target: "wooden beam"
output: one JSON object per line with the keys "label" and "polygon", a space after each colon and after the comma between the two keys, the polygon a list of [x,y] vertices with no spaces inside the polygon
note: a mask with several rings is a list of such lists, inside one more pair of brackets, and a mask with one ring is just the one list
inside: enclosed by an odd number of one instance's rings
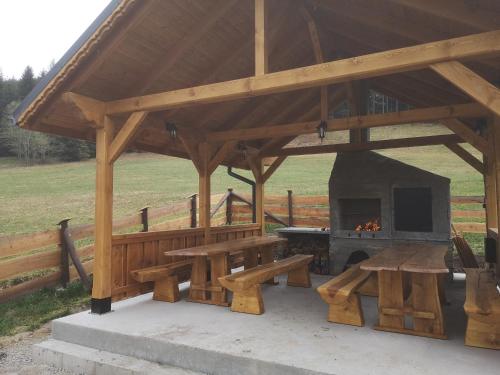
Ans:
{"label": "wooden beam", "polygon": [[[494,116],[492,121],[493,125],[491,128],[493,131],[493,136],[494,152],[493,157],[495,165],[496,192],[497,214],[497,223],[500,223],[500,160],[500,116]],[[497,247],[496,256],[497,260],[496,269],[497,280],[499,279],[500,271],[500,245],[497,241]]]}
{"label": "wooden beam", "polygon": [[267,19],[268,15],[267,6],[267,0],[255,0],[255,75],[257,76],[267,74],[269,67],[269,47],[267,37]]}
{"label": "wooden beam", "polygon": [[[305,6],[301,6],[300,10],[305,21],[308,27],[313,50],[315,55],[316,64],[320,64],[325,62],[317,25],[315,21],[310,13]],[[320,96],[321,120],[327,121],[328,117],[328,86],[322,86],[320,90]]]}
{"label": "wooden beam", "polygon": [[500,30],[408,47],[310,66],[218,83],[161,93],[118,100],[107,103],[107,114],[127,113],[137,111],[158,111],[201,104],[229,101],[248,97],[264,95],[344,82],[355,79],[360,79],[397,73],[407,71],[422,69],[430,65],[455,59],[494,56],[500,54]]}
{"label": "wooden beam", "polygon": [[458,144],[454,143],[455,144],[445,144],[446,147],[471,166],[483,175],[485,172],[485,168],[483,163]]}
{"label": "wooden beam", "polygon": [[136,112],[131,115],[115,137],[110,146],[109,159],[109,163],[114,163],[125,150],[134,136],[137,132],[140,126],[144,121],[149,113],[145,112]]}
{"label": "wooden beam", "polygon": [[211,10],[207,14],[205,19],[194,28],[190,29],[190,33],[172,48],[166,51],[164,55],[160,58],[156,64],[149,69],[149,75],[140,78],[130,91],[142,94],[146,91],[178,62],[183,55],[194,47],[196,43],[200,41],[203,37],[207,35],[208,31],[215,26],[218,21],[227,14],[230,9],[237,3],[237,0],[229,0],[220,5],[213,5]]}
{"label": "wooden beam", "polygon": [[493,130],[494,123],[492,118],[489,118],[487,124],[486,133],[486,137],[489,147],[488,152],[483,154],[483,164],[485,165],[484,182],[485,198],[486,220],[487,228],[498,228],[497,202],[495,166],[494,143],[494,128]]}
{"label": "wooden beam", "polygon": [[199,145],[199,151],[201,166],[201,171],[199,174],[199,219],[200,227],[204,227],[205,244],[211,243],[211,220],[210,216],[211,212],[211,175],[209,172],[209,162],[211,158],[211,147],[208,143],[204,142]]}
{"label": "wooden beam", "polygon": [[287,158],[286,156],[281,156],[277,158],[274,161],[263,174],[263,180],[264,184],[268,180]]}
{"label": "wooden beam", "polygon": [[451,130],[456,134],[469,143],[479,151],[484,154],[488,153],[489,147],[487,141],[480,135],[474,132],[471,128],[461,121],[454,119],[448,119],[444,120],[439,121]]}
{"label": "wooden beam", "polygon": [[255,201],[257,225],[258,223],[261,227],[262,235],[265,235],[265,221],[264,198],[264,186],[265,182],[263,177],[264,173],[264,168],[263,159],[258,159],[248,158],[248,162],[254,176],[256,184],[256,196]]}
{"label": "wooden beam", "polygon": [[[488,114],[488,111],[475,103],[450,106],[434,107],[395,112],[355,117],[335,119],[327,121],[328,131],[334,131],[354,129],[362,129],[385,126],[405,124],[419,122],[439,121],[457,117],[480,117]],[[320,122],[319,120],[290,124],[264,126],[248,129],[239,129],[220,132],[207,133],[207,142],[215,142],[236,141],[262,139],[315,133]]]}
{"label": "wooden beam", "polygon": [[265,156],[293,156],[317,154],[362,151],[388,149],[415,147],[456,143],[461,143],[465,142],[457,135],[438,135],[436,136],[430,136],[406,138],[395,139],[387,140],[373,141],[365,143],[357,143],[335,144],[313,146],[284,148],[275,152],[270,152]]}
{"label": "wooden beam", "polygon": [[432,70],[433,70],[452,83],[457,87],[490,110],[498,116],[500,116],[500,91],[497,87],[490,83],[473,71],[457,61],[448,62],[430,65]]}
{"label": "wooden beam", "polygon": [[209,173],[212,174],[234,148],[235,147],[237,142],[233,141],[228,141],[219,148],[215,155],[210,161],[208,168]]}
{"label": "wooden beam", "polygon": [[109,161],[109,154],[111,142],[113,138],[114,126],[110,118],[106,117],[102,126],[96,130],[96,187],[95,210],[95,247],[92,296],[93,300],[98,300],[102,301],[111,297],[111,259],[112,237],[113,195],[113,165]]}
{"label": "wooden beam", "polygon": [[104,117],[106,106],[104,102],[88,97],[71,92],[67,92],[63,94],[63,100],[67,102],[71,103],[77,107],[81,111],[84,116],[86,120],[95,125],[95,127],[102,127],[104,122]]}

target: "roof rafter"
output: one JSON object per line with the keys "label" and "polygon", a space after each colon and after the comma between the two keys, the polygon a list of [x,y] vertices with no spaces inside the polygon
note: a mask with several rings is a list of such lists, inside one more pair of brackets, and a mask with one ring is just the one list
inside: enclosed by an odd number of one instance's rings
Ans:
{"label": "roof rafter", "polygon": [[421,69],[437,63],[458,59],[498,55],[500,51],[500,30],[393,50],[341,60],[252,77],[161,93],[118,100],[107,103],[107,114],[128,113],[138,111],[159,111],[171,108],[192,106],[198,104],[219,102],[289,91],[305,88],[344,82],[354,79],[359,79]]}

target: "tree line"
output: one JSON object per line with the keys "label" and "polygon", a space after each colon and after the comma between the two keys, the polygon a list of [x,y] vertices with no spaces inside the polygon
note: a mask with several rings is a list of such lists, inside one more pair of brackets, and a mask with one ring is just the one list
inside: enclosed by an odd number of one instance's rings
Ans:
{"label": "tree line", "polygon": [[39,76],[35,76],[32,68],[27,65],[20,79],[5,79],[0,70],[0,157],[16,157],[27,165],[58,161],[68,162],[82,160],[95,157],[95,145],[88,142],[30,131],[19,128],[14,122],[12,116],[16,108],[35,86],[39,80],[45,76],[46,72],[42,72]]}

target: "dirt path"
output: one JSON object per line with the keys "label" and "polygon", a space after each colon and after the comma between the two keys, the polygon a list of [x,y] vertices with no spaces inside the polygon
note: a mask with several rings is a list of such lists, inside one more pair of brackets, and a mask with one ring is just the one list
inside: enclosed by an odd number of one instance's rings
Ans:
{"label": "dirt path", "polygon": [[34,363],[32,355],[32,348],[33,344],[43,341],[50,335],[50,325],[48,324],[34,332],[21,333],[11,337],[0,337],[0,374],[4,375],[8,374],[29,375],[75,375],[75,374],[48,366]]}

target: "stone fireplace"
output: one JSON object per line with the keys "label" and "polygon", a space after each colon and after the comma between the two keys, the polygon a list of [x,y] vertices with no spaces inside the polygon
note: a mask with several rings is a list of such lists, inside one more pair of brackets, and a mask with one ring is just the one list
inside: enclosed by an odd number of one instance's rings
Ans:
{"label": "stone fireplace", "polygon": [[352,256],[359,257],[371,256],[388,245],[409,241],[421,241],[446,242],[450,245],[450,180],[373,152],[338,153],[329,182],[331,232],[330,237],[331,273],[336,274],[341,273],[346,264],[353,262]]}

